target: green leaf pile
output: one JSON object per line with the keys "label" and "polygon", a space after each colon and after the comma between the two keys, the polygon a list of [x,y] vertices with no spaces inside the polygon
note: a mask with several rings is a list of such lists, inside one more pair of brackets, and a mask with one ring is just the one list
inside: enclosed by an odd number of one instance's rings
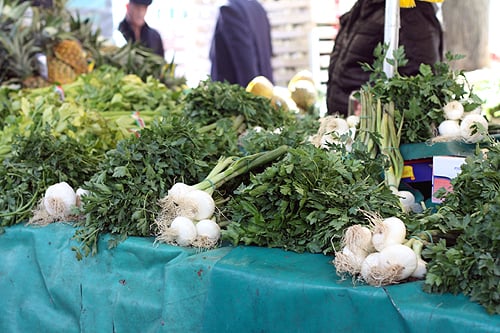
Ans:
{"label": "green leaf pile", "polygon": [[319,149],[309,144],[305,144],[300,147],[291,149],[286,156],[261,172],[252,176],[249,184],[240,186],[228,204],[227,213],[231,221],[223,235],[225,239],[235,244],[256,245],[270,247],[278,247],[297,252],[330,253],[334,251],[332,245],[339,249],[343,230],[350,225],[368,223],[360,209],[379,212],[384,216],[393,216],[401,213],[398,200],[384,184],[381,178],[384,161],[371,159],[362,151],[347,154],[341,151],[336,152]]}
{"label": "green leaf pile", "polygon": [[83,197],[83,213],[86,219],[77,223],[78,228],[74,237],[81,244],[74,248],[79,258],[90,253],[96,254],[99,236],[105,233],[111,233],[113,237],[108,245],[111,249],[120,241],[130,236],[151,236],[154,232],[151,227],[159,211],[158,201],[163,197],[174,183],[179,182],[194,184],[202,180],[216,163],[211,135],[199,135],[196,126],[188,119],[174,113],[142,130],[139,139],[133,136],[119,142],[116,148],[108,151],[99,166],[100,170],[82,187],[91,193]]}
{"label": "green leaf pile", "polygon": [[[363,64],[364,69],[371,72],[369,82],[366,83],[377,98],[381,98],[383,102],[393,101],[402,118],[396,119],[396,129],[403,122],[401,144],[425,142],[436,136],[437,127],[444,119],[442,107],[452,100],[460,100],[464,105],[465,111],[471,111],[481,105],[481,101],[468,84],[463,71],[455,71],[451,69],[449,63],[461,57],[450,53],[446,54],[446,61],[440,62],[433,65],[421,64],[418,73],[412,76],[402,75],[396,72],[393,77],[388,78],[383,70],[384,59],[387,49],[380,45],[373,51],[376,59],[373,65]],[[402,45],[394,52],[394,58],[399,66],[403,66],[407,61]]]}
{"label": "green leaf pile", "polygon": [[453,242],[442,239],[437,243],[429,245],[423,254],[429,260],[428,271],[424,286],[424,290],[435,293],[442,293],[449,292],[455,294],[462,293],[470,297],[474,301],[482,304],[489,313],[500,314],[500,157],[500,143],[496,142],[491,145],[488,152],[484,154],[479,151],[476,155],[467,158],[460,174],[452,180],[453,191],[445,196],[445,200],[438,212],[421,221],[422,225],[430,229],[437,227],[446,234],[456,236]]}
{"label": "green leaf pile", "polygon": [[259,126],[269,129],[273,129],[284,125],[289,121],[294,119],[294,115],[281,110],[277,110],[271,105],[270,100],[264,97],[254,95],[248,92],[242,87],[236,84],[230,84],[226,82],[212,82],[208,80],[199,83],[197,87],[189,91],[184,100],[185,104],[184,110],[185,114],[203,125],[211,124],[222,118],[234,117],[240,115],[244,116],[246,124],[250,127]]}
{"label": "green leaf pile", "polygon": [[31,215],[33,209],[42,197],[49,186],[59,182],[65,181],[75,188],[81,185],[98,170],[99,155],[90,154],[88,148],[82,145],[72,138],[65,136],[57,138],[52,135],[48,127],[43,130],[36,131],[26,136],[18,136],[13,145],[11,155],[3,160],[0,166],[0,192],[4,194],[0,196],[0,226],[7,226],[27,221]]}

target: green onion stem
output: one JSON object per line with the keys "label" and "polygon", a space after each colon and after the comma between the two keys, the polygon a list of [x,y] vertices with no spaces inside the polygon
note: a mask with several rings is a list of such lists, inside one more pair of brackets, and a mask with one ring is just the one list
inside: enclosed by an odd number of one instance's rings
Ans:
{"label": "green onion stem", "polygon": [[271,162],[275,160],[287,152],[289,146],[283,145],[273,150],[257,153],[238,158],[232,157],[221,159],[219,162],[205,179],[192,187],[202,190],[212,194],[215,190],[228,181],[236,177],[246,173],[258,167]]}

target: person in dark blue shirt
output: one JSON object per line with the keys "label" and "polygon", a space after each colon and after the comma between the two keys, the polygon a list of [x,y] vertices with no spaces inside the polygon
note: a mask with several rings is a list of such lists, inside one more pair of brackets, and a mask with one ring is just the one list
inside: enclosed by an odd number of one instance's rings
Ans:
{"label": "person in dark blue shirt", "polygon": [[256,76],[264,76],[273,83],[273,75],[271,63],[272,53],[271,30],[266,11],[258,1],[252,0],[230,0],[220,7],[210,51],[211,71],[211,80],[216,81],[226,81],[230,83],[245,86]]}
{"label": "person in dark blue shirt", "polygon": [[123,35],[126,41],[130,43],[139,43],[153,52],[164,58],[164,49],[162,40],[160,34],[154,29],[148,26],[148,25],[145,21],[145,17],[148,7],[152,2],[152,0],[130,0],[127,6],[126,18],[119,24],[118,29]]}

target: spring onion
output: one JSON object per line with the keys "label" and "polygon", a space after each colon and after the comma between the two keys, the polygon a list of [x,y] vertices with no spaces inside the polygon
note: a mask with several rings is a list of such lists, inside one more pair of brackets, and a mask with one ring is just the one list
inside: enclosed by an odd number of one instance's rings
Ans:
{"label": "spring onion", "polygon": [[[272,150],[253,154],[242,157],[230,156],[232,157],[221,157],[218,163],[202,181],[194,185],[188,185],[181,183],[174,184],[168,192],[166,196],[159,201],[161,210],[155,222],[157,230],[157,241],[163,242],[172,243],[172,235],[176,233],[171,231],[173,221],[180,216],[191,219],[196,224],[203,220],[209,220],[213,219],[216,208],[215,202],[212,196],[215,190],[228,181],[236,177],[246,173],[258,167],[273,161],[282,155],[289,149],[284,145]],[[199,242],[195,245],[201,248],[204,243],[208,247],[213,247],[213,242]]]}
{"label": "spring onion", "polygon": [[484,139],[485,135],[488,131],[488,122],[485,117],[479,114],[467,114],[462,120],[460,124],[461,135],[464,140],[469,143],[475,143],[480,141]]}
{"label": "spring onion", "polygon": [[441,137],[452,138],[460,138],[461,134],[460,124],[459,120],[444,120],[439,124],[438,128],[438,132]]}
{"label": "spring onion", "polygon": [[444,115],[445,119],[450,120],[460,120],[464,114],[464,108],[462,104],[458,101],[449,101],[443,108]]}
{"label": "spring onion", "polygon": [[64,182],[60,182],[55,184],[48,187],[43,198],[43,206],[49,215],[56,217],[60,217],[69,216],[73,207],[76,205],[76,194],[72,187],[68,183]]}
{"label": "spring onion", "polygon": [[163,232],[160,240],[164,241],[171,244],[176,244],[180,246],[190,246],[196,238],[197,234],[196,227],[194,223],[190,218],[182,216],[177,216],[172,222],[168,229]]}
{"label": "spring onion", "polygon": [[220,239],[221,235],[221,230],[219,225],[214,220],[210,219],[204,219],[196,223],[197,236],[192,245],[196,247],[205,248],[211,248],[215,247],[218,243]]}

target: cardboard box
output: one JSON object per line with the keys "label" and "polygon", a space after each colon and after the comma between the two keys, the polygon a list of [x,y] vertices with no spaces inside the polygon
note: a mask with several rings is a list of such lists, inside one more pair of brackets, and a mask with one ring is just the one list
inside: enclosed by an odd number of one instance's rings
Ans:
{"label": "cardboard box", "polygon": [[401,180],[406,183],[423,182],[430,182],[432,179],[432,162],[433,164],[432,158],[427,158],[425,159],[421,159],[405,161],[404,162],[403,172]]}
{"label": "cardboard box", "polygon": [[465,161],[465,157],[453,156],[434,156],[433,159],[432,186],[432,203],[441,203],[443,200],[434,196],[435,192],[441,188],[445,188],[447,192],[452,190],[451,180],[457,176],[461,171],[461,166]]}

